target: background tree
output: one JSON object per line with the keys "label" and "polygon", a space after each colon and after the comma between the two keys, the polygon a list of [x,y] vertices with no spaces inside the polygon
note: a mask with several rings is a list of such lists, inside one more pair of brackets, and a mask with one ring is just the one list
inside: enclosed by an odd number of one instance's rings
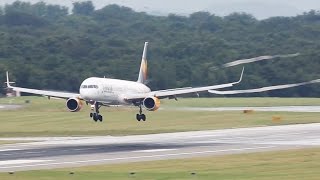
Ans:
{"label": "background tree", "polygon": [[2,6],[0,6],[0,16],[4,15],[4,10]]}
{"label": "background tree", "polygon": [[[77,92],[82,79],[92,76],[119,78],[133,80],[137,79],[143,44],[146,40],[150,42],[148,57],[150,83],[148,85],[153,89],[196,86],[223,83],[237,80],[242,67],[234,67],[215,70],[214,67],[230,61],[264,55],[293,53],[300,52],[300,56],[293,58],[271,60],[247,65],[243,81],[235,89],[243,89],[298,82],[319,78],[320,56],[320,18],[318,11],[311,11],[295,17],[275,17],[263,20],[257,20],[251,14],[235,13],[222,17],[206,12],[197,12],[187,16],[180,16],[172,14],[167,16],[154,16],[141,12],[136,12],[129,8],[116,5],[109,5],[95,11],[91,1],[74,3],[74,14],[69,14],[66,7],[39,2],[34,4],[17,1],[13,3],[5,5],[3,15],[0,14],[0,80],[5,80],[5,71],[9,70],[14,81],[20,86],[71,91]],[[318,96],[320,92],[319,84],[304,87],[253,95],[257,96]]]}
{"label": "background tree", "polygon": [[94,7],[93,3],[90,1],[85,1],[83,2],[75,2],[73,3],[73,7],[72,12],[75,14],[84,15],[88,16],[86,15],[91,15],[94,11],[95,8]]}

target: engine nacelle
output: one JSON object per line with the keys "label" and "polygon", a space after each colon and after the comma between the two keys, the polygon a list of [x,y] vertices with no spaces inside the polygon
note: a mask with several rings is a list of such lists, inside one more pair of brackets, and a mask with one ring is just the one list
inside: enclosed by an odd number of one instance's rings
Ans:
{"label": "engine nacelle", "polygon": [[144,107],[149,111],[156,111],[160,106],[160,100],[156,97],[148,97],[144,99],[143,102]]}
{"label": "engine nacelle", "polygon": [[69,111],[73,112],[77,112],[81,109],[83,104],[82,105],[82,101],[77,98],[69,98],[66,103],[66,105],[69,110]]}

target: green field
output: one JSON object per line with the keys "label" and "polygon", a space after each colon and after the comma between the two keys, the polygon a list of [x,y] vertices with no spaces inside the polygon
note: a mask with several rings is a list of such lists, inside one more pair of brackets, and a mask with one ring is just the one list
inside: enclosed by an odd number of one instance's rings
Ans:
{"label": "green field", "polygon": [[[67,112],[64,100],[53,99],[49,100],[43,97],[21,97],[19,98],[8,98],[0,99],[0,104],[23,104],[23,108],[15,110],[4,110],[0,111],[0,120],[1,124],[0,137],[33,136],[70,136],[93,135],[119,135],[140,134],[170,132],[200,130],[208,130],[226,128],[248,127],[259,126],[288,124],[320,122],[320,113],[299,113],[277,112],[254,112],[246,114],[241,111],[226,112],[186,111],[178,110],[178,107],[209,107],[232,106],[245,106],[300,105],[320,105],[320,99],[314,98],[243,98],[209,98],[187,99],[181,99],[177,102],[173,100],[166,100],[162,101],[162,105],[163,109],[155,112],[145,112],[148,118],[147,122],[137,122],[134,117],[139,108],[133,107],[129,107],[109,108],[105,107],[101,108],[101,112],[104,116],[104,122],[98,123],[91,120],[88,115],[90,111],[89,107],[85,105],[83,109],[79,112],[75,113]],[[27,99],[30,103],[25,103]]]}
{"label": "green field", "polygon": [[[52,180],[56,179],[63,180],[68,180],[72,179],[77,180],[98,180],[107,179],[120,180],[125,179],[162,180],[199,179],[210,180],[214,179],[225,180],[254,180],[258,179],[267,180],[285,179],[290,180],[300,180],[302,179],[315,180],[319,179],[320,175],[319,166],[320,168],[320,149],[304,149],[302,150],[294,150],[274,152],[255,153],[235,155],[217,156],[176,160],[169,160],[110,165],[92,166],[88,167],[47,170],[20,172],[14,174],[0,173],[0,179],[11,180],[28,180],[39,179]],[[75,174],[70,174],[71,171]],[[136,174],[131,174],[133,172]]]}
{"label": "green field", "polygon": [[168,100],[164,101],[164,105],[170,107],[233,107],[254,106],[254,107],[261,106],[308,106],[312,105],[316,106],[320,106],[320,98],[182,98],[177,101],[178,102],[172,101],[173,100],[169,101]]}
{"label": "green field", "polygon": [[[0,104],[23,104],[22,108],[15,110],[0,110],[0,118],[1,124],[0,137],[33,136],[71,136],[94,135],[117,135],[140,134],[183,131],[260,126],[290,124],[320,122],[320,113],[259,112],[245,113],[241,111],[225,112],[183,111],[178,107],[216,107],[239,106],[278,106],[301,105],[320,105],[320,99],[314,98],[213,98],[181,99],[177,102],[166,100],[162,101],[162,109],[156,112],[146,112],[149,119],[145,122],[136,122],[135,117],[138,108],[101,108],[105,121],[101,123],[95,123],[88,116],[90,109],[86,105],[79,113],[71,113],[66,110],[64,100],[48,100],[42,97],[22,97],[18,98],[8,98],[0,99]],[[171,179],[175,180],[182,179],[238,179],[249,180],[261,179],[265,180],[284,179],[296,180],[305,179],[319,179],[320,173],[320,149],[305,149],[303,150],[295,150],[275,152],[252,153],[237,155],[213,156],[208,157],[176,160],[169,160],[112,165],[107,165],[73,168],[19,172],[13,174],[5,173],[0,173],[0,179],[13,180],[50,179],[73,179],[77,180],[94,179],[153,179],[166,180]],[[0,144],[12,142],[0,141]]]}

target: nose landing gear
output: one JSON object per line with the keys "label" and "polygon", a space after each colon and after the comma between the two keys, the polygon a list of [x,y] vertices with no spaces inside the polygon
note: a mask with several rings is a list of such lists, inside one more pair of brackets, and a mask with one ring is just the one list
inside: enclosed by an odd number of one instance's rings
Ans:
{"label": "nose landing gear", "polygon": [[102,114],[101,116],[99,113],[99,108],[102,106],[97,102],[95,102],[94,105],[91,105],[91,108],[93,112],[90,113],[90,117],[96,122],[98,121],[102,122],[103,120]]}
{"label": "nose landing gear", "polygon": [[142,114],[142,106],[140,102],[139,107],[139,114],[136,114],[136,117],[137,121],[142,121],[140,120],[146,121],[146,115],[144,114]]}

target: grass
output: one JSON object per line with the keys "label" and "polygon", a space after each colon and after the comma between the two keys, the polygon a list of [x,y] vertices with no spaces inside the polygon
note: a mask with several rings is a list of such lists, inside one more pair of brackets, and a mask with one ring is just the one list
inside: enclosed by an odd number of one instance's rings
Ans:
{"label": "grass", "polygon": [[[320,173],[319,169],[320,165],[320,149],[304,149],[302,150],[295,150],[272,152],[266,152],[243,154],[236,155],[214,156],[175,160],[168,160],[145,162],[130,163],[126,164],[108,165],[92,166],[76,168],[67,168],[61,169],[18,172],[11,175],[7,173],[0,173],[0,179],[13,180],[17,180],[44,179],[48,180],[55,179],[75,179],[79,180],[86,179],[96,180],[103,179],[112,179],[116,180],[129,179],[154,179],[159,180],[200,179],[209,180],[213,179],[226,180],[254,180],[258,179],[267,180],[282,179],[295,180],[306,179],[311,180],[319,179]],[[74,175],[69,173],[74,171]]]}
{"label": "grass", "polygon": [[23,143],[27,143],[34,142],[36,141],[24,140],[0,140],[0,145],[12,144]]}
{"label": "grass", "polygon": [[[161,106],[168,107],[228,107],[233,106],[231,107],[244,106],[299,106],[307,106],[309,105],[320,106],[320,98],[279,98],[275,97],[269,98],[256,98],[179,98],[178,101],[172,100],[166,100],[168,99],[161,100]],[[0,98],[0,104],[26,104],[26,101],[30,101],[34,105],[30,107],[36,107],[34,103],[36,103],[37,107],[46,108],[50,108],[59,106],[61,108],[65,109],[64,103],[61,104],[60,102],[65,100],[61,100],[51,99],[48,104],[48,99],[44,97],[23,96],[25,97],[11,98]],[[45,105],[46,107],[41,106]]]}
{"label": "grass", "polygon": [[13,140],[8,141],[0,140],[0,145],[9,144],[22,143],[27,142],[31,142],[29,141],[11,141]]}
{"label": "grass", "polygon": [[[262,126],[290,124],[320,122],[320,113],[299,113],[277,112],[255,112],[247,114],[240,111],[226,112],[187,111],[175,110],[171,107],[185,106],[183,107],[234,106],[254,106],[279,105],[320,105],[319,99],[306,98],[300,99],[295,98],[291,99],[273,98],[218,98],[182,99],[177,102],[165,100],[162,104],[164,109],[154,112],[145,112],[148,118],[147,122],[137,122],[134,117],[138,110],[137,108],[102,108],[101,112],[104,116],[104,123],[96,123],[91,120],[88,115],[90,111],[89,107],[85,105],[81,111],[76,113],[71,113],[66,110],[65,101],[56,99],[48,100],[42,97],[21,97],[19,98],[8,98],[0,99],[0,104],[12,103],[13,104],[23,104],[25,107],[15,110],[6,110],[0,111],[0,122],[1,124],[0,137],[35,136],[70,136],[93,135],[122,135],[141,134],[171,132],[201,130],[207,130],[227,128]],[[26,99],[31,102],[25,103]]]}
{"label": "grass", "polygon": [[320,106],[320,99],[318,98],[180,98],[182,99],[178,99],[178,102],[166,101],[164,102],[166,107],[233,107],[254,106],[254,107],[261,106],[310,106],[308,105]]}
{"label": "grass", "polygon": [[[6,110],[0,111],[0,137],[31,136],[59,136],[104,135],[117,135],[140,134],[183,131],[244,127],[275,125],[320,122],[320,113],[259,112],[245,113],[240,111],[226,112],[187,111],[175,110],[174,107],[216,107],[239,106],[278,106],[301,105],[320,105],[319,99],[312,98],[219,98],[181,99],[177,102],[173,101],[162,101],[162,110],[155,112],[147,112],[148,122],[137,122],[134,118],[138,108],[103,108],[102,113],[105,119],[104,123],[94,123],[88,116],[90,109],[86,106],[78,113],[67,112],[64,100],[49,100],[40,97],[0,98],[0,104],[24,104],[23,108],[15,110]],[[235,155],[215,156],[175,160],[167,160],[111,165],[90,166],[86,167],[19,172],[14,174],[0,173],[0,179],[13,180],[20,180],[43,179],[47,180],[60,179],[76,180],[89,179],[95,180],[102,179],[153,179],[166,180],[193,179],[252,180],[261,179],[265,180],[284,179],[296,180],[305,179],[319,179],[320,173],[320,149],[305,149],[275,152],[266,152]],[[31,103],[25,103],[27,99]],[[0,144],[6,142],[0,140]],[[192,175],[193,171],[197,174]]]}

